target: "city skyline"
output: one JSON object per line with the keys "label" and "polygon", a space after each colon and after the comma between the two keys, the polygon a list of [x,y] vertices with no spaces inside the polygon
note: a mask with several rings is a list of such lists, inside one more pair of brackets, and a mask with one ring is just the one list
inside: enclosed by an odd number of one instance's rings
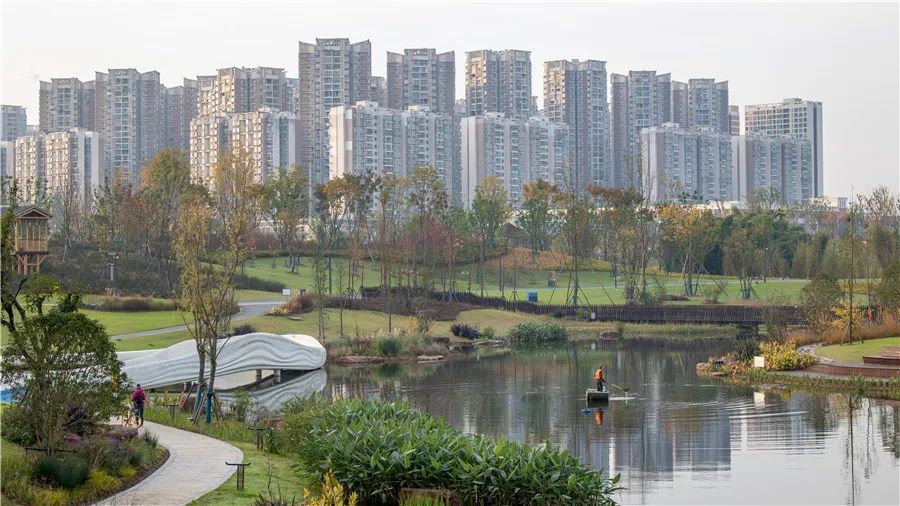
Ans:
{"label": "city skyline", "polygon": [[[456,34],[451,28],[465,16],[461,8],[440,4],[424,6],[368,5],[364,6],[269,4],[257,13],[230,3],[211,16],[209,26],[185,25],[203,4],[187,3],[174,19],[172,6],[130,3],[125,7],[114,4],[54,4],[54,17],[41,20],[43,39],[23,39],[22,30],[37,23],[35,16],[48,5],[5,2],[2,8],[3,76],[0,103],[26,106],[30,124],[37,124],[38,81],[59,77],[77,77],[87,82],[95,72],[109,68],[134,68],[141,72],[159,71],[162,85],[170,86],[228,67],[282,67],[295,79],[297,42],[333,37],[372,42],[372,75],[385,77],[387,53],[413,48],[434,48],[455,53],[456,99],[465,94],[465,60],[467,51],[516,49],[531,52],[533,93],[542,105],[543,62],[561,59],[605,60],[608,73],[626,74],[631,70],[651,70],[672,75],[673,82],[705,77],[729,82],[730,104],[739,106],[743,118],[745,105],[778,102],[791,96],[824,103],[824,194],[840,196],[864,192],[880,184],[896,189],[898,185],[897,4],[870,4],[858,9],[839,4],[816,5],[657,5],[651,10],[635,5],[571,5],[568,10],[579,19],[621,19],[603,31],[591,30],[583,23],[573,23],[564,30],[542,22],[539,4],[487,4],[482,17],[466,21],[466,29]],[[72,31],[70,20],[98,14],[98,22],[117,19],[127,11],[148,21],[131,30],[123,23],[109,25],[112,35],[130,33],[129,39],[100,50],[100,36],[89,31]],[[723,40],[717,36],[734,31],[721,21],[740,18],[750,27],[754,21],[765,20],[768,37],[753,42],[734,37]],[[214,37],[214,33],[226,34],[241,26],[251,26],[261,12],[271,25],[257,44],[240,43],[236,38]],[[866,94],[848,84],[857,83],[865,57],[876,58],[883,78],[867,84]],[[290,13],[317,13],[341,18],[344,26],[332,26],[326,34],[305,16],[291,18]],[[515,8],[518,23],[490,24],[491,13]],[[141,34],[151,27],[172,37],[157,37],[152,45],[144,43]],[[648,36],[624,32],[622,25],[640,21]],[[659,44],[660,38],[673,37],[673,25],[679,25],[678,44]],[[174,59],[167,55],[176,47],[194,49]],[[706,24],[689,18],[696,11],[704,12]],[[59,51],[62,41],[79,52]],[[759,79],[759,72],[767,72],[778,79]],[[834,63],[839,62],[845,67],[836,73]],[[872,128],[857,128],[863,122]]]}

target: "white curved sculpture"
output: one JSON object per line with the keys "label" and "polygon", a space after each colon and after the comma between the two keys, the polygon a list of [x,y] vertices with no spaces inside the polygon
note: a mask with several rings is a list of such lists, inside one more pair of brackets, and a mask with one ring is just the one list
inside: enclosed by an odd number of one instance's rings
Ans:
{"label": "white curved sculpture", "polygon": [[[220,341],[216,376],[257,369],[315,370],[324,366],[326,359],[326,349],[314,338],[307,335],[281,335],[259,332],[237,336]],[[159,351],[121,352],[117,354],[123,365],[122,370],[132,382],[141,384],[144,389],[175,384],[196,379],[200,367],[195,342],[191,340],[181,342]]]}
{"label": "white curved sculpture", "polygon": [[[257,407],[264,408],[270,411],[278,411],[288,401],[297,397],[304,398],[308,397],[315,393],[323,391],[327,381],[327,375],[324,369],[319,369],[289,380],[260,389],[252,389],[247,392],[254,401]],[[235,389],[224,391],[217,389],[219,398],[223,402],[233,402]]]}

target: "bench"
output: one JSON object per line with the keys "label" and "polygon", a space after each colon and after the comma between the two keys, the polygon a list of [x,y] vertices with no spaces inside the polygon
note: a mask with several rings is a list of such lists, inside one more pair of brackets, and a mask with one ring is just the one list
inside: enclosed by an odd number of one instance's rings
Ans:
{"label": "bench", "polygon": [[880,355],[867,356],[863,356],[863,360],[864,364],[879,365],[900,366],[900,347],[887,346],[883,347]]}

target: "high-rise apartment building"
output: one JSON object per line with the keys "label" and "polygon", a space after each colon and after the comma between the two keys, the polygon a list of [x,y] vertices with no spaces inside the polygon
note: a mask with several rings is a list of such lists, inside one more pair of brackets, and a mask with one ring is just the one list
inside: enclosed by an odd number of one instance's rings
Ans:
{"label": "high-rise apartment building", "polygon": [[292,112],[299,117],[299,79],[295,78],[285,78],[286,96],[286,104],[284,110],[287,112]]}
{"label": "high-rise apartment building", "polygon": [[671,122],[676,123],[683,128],[689,128],[688,117],[688,84],[683,82],[675,81],[671,81]]}
{"label": "high-rise apartment building", "polygon": [[823,183],[822,103],[804,100],[797,98],[790,98],[778,103],[750,105],[745,106],[744,130],[745,134],[780,135],[786,135],[797,138],[809,140],[811,144],[814,174],[812,196],[819,197],[824,194]]}
{"label": "high-rise apartment building", "polygon": [[276,110],[290,110],[291,94],[284,69],[267,67],[247,68],[230,67],[218,70],[216,76],[198,76],[198,115],[221,115],[231,113],[253,112],[263,108],[270,108]]}
{"label": "high-rise apartment building", "polygon": [[530,52],[519,50],[491,51],[490,49],[466,52],[466,68],[465,72],[467,115],[472,116],[482,115],[489,112],[501,112],[509,118],[526,118],[533,114],[531,79],[532,72]]}
{"label": "high-rise apartment building", "polygon": [[506,190],[512,203],[521,203],[524,197],[522,186],[539,178],[562,187],[569,187],[571,176],[568,161],[570,150],[570,129],[565,123],[553,122],[546,118],[536,117],[526,119],[505,118],[501,113],[489,113],[482,116],[463,117],[461,124],[461,202],[467,209],[471,206],[476,189],[488,177],[497,178]]}
{"label": "high-rise apartment building", "polygon": [[310,172],[310,179],[313,184],[323,183],[328,179],[329,162],[328,119],[332,107],[347,106],[367,100],[371,86],[371,45],[368,40],[351,44],[347,38],[317,39],[315,44],[300,42],[298,58],[299,76],[299,104],[301,139],[300,146],[300,165]]}
{"label": "high-rise apartment building", "polygon": [[735,200],[735,179],[733,173],[732,145],[730,135],[709,129],[695,130],[685,129],[674,123],[666,123],[661,126],[642,129],[641,133],[642,165],[641,174],[643,194],[652,201],[658,202],[673,199],[680,199],[696,202]]}
{"label": "high-rise apartment building", "polygon": [[370,82],[369,101],[376,102],[386,107],[387,101],[387,86],[385,77],[376,76],[372,76]]}
{"label": "high-rise apartment building", "polygon": [[408,175],[403,164],[403,140],[401,111],[380,106],[374,102],[361,101],[351,106],[340,106],[332,108],[329,117],[329,178],[338,178],[350,174],[363,174],[368,173],[388,177],[404,177]]}
{"label": "high-rise apartment building", "polygon": [[458,206],[461,202],[460,139],[460,119],[452,114],[430,112],[427,107],[411,106],[401,114],[401,132],[403,137],[402,156],[402,165],[407,175],[411,175],[414,169],[421,167],[433,167],[443,182],[451,204]]}
{"label": "high-rise apartment building", "polygon": [[184,78],[183,85],[166,89],[166,147],[177,149],[187,153],[190,146],[190,122],[197,116],[198,93],[197,80]]}
{"label": "high-rise apartment building", "polygon": [[785,202],[794,203],[816,197],[815,193],[815,179],[816,175],[812,144],[810,140],[786,135],[772,136],[750,134],[732,138],[733,163],[736,180],[737,200],[745,201],[751,198],[758,189],[767,188],[776,192]]}
{"label": "high-rise apartment building", "polygon": [[39,87],[39,125],[40,131],[45,133],[67,131],[73,128],[93,128],[92,119],[95,100],[95,91],[92,82],[84,83],[76,78],[53,78],[49,82],[41,81]]}
{"label": "high-rise apartment building", "polygon": [[24,107],[15,105],[0,105],[0,141],[12,141],[19,137],[27,135],[27,126],[26,111]]}
{"label": "high-rise apartment building", "polygon": [[246,154],[256,182],[264,183],[277,176],[280,168],[286,169],[298,162],[299,127],[296,115],[290,112],[283,112],[276,109],[263,108],[258,111],[233,114],[229,119],[228,135],[230,152],[235,156]]}
{"label": "high-rise apartment building", "polygon": [[436,113],[452,113],[455,99],[455,52],[437,53],[435,49],[425,48],[417,49],[405,49],[403,53],[387,52],[386,96],[387,102],[381,105],[400,110],[405,110],[410,106],[423,106]]}
{"label": "high-rise apartment building", "polygon": [[214,168],[218,162],[220,156],[228,152],[228,119],[224,116],[215,116],[203,115],[195,118],[190,122],[189,145],[189,153],[192,181],[198,184],[210,184]]}
{"label": "high-rise apartment building", "polygon": [[160,84],[159,72],[153,71],[142,73],[134,69],[110,69],[108,73],[96,72],[94,84],[96,91],[95,120],[99,134],[103,140],[104,158],[106,177],[110,177],[115,173],[134,183],[140,183],[140,172],[144,163],[152,158],[166,143],[166,88]]}
{"label": "high-rise apartment building", "polygon": [[609,109],[607,99],[607,75],[605,62],[594,60],[558,60],[544,63],[544,113],[551,121],[567,124],[571,151],[572,178],[571,191],[583,193],[588,185],[594,183],[609,186],[614,184],[612,165],[610,161]]}
{"label": "high-rise apartment building", "polygon": [[740,120],[739,105],[729,105],[729,111],[730,133],[733,136],[740,135]]}
{"label": "high-rise apartment building", "polygon": [[613,184],[617,187],[627,187],[639,188],[640,184],[638,159],[640,155],[641,131],[645,128],[655,127],[671,121],[671,84],[670,74],[658,74],[654,71],[630,71],[628,75],[613,74],[610,78],[612,99],[611,104],[611,133],[613,176]]}
{"label": "high-rise apartment building", "polygon": [[13,178],[15,174],[15,141],[0,141],[0,186],[2,184],[4,204],[6,203],[6,197],[5,193],[7,178]]}
{"label": "high-rise apartment building", "polygon": [[44,186],[45,174],[45,158],[46,152],[44,142],[44,135],[38,134],[17,137],[14,143],[14,174],[19,190],[19,198],[24,202],[33,203],[37,195]]}
{"label": "high-rise apartment building", "polygon": [[708,128],[718,132],[730,133],[730,121],[728,111],[728,81],[717,82],[713,79],[690,79],[687,85],[687,123],[683,127],[693,129]]}
{"label": "high-rise apartment building", "polygon": [[83,202],[91,202],[94,192],[105,183],[105,169],[102,161],[103,151],[99,133],[76,128],[71,130],[46,134],[44,138],[45,156],[44,176],[48,194],[61,196],[67,191],[72,191],[71,195]]}

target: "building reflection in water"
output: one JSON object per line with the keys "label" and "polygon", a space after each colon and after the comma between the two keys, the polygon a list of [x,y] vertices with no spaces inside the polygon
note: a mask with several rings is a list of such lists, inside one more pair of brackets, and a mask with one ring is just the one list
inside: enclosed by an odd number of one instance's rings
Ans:
{"label": "building reflection in water", "polygon": [[[800,393],[755,391],[750,388],[697,377],[693,366],[707,357],[711,350],[597,350],[575,347],[554,352],[520,354],[419,366],[392,365],[360,369],[330,367],[326,394],[335,397],[364,397],[403,399],[442,418],[462,431],[536,444],[549,440],[594,466],[621,475],[625,502],[834,502],[835,493],[848,503],[867,497],[900,504],[898,477],[898,407],[864,399],[854,408],[853,468],[847,447],[850,423],[844,395],[818,396]],[[598,413],[585,406],[584,389],[591,384],[593,371],[602,363],[611,383],[628,389],[628,399],[613,386],[613,397],[598,424]],[[766,481],[792,477],[809,485],[824,479],[825,486],[805,487],[802,493],[783,486],[762,486]],[[710,498],[703,494],[726,488],[743,495]]]}

